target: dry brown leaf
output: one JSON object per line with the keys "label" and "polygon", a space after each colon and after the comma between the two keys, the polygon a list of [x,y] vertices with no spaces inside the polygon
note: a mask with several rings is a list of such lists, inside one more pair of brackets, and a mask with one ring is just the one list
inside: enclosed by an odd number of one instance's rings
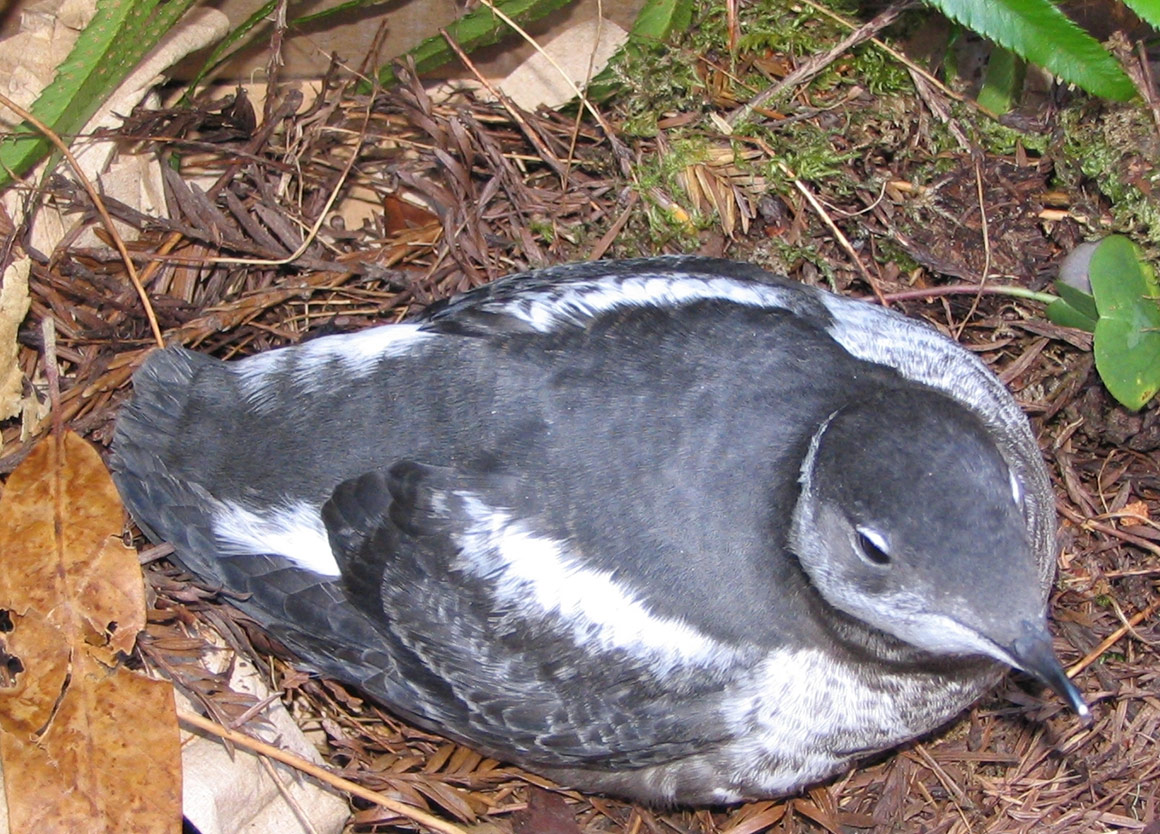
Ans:
{"label": "dry brown leaf", "polygon": [[414,204],[394,194],[388,194],[382,200],[383,215],[385,231],[388,236],[402,231],[420,229],[434,225],[439,222],[438,216],[425,208]]}
{"label": "dry brown leaf", "polygon": [[575,817],[575,812],[570,809],[561,795],[535,787],[530,787],[527,807],[513,814],[512,821],[515,834],[582,834]]}
{"label": "dry brown leaf", "polygon": [[843,829],[837,818],[837,810],[826,788],[814,788],[809,791],[808,798],[804,797],[793,800],[792,805],[795,811],[813,820],[834,834],[842,834]]}
{"label": "dry brown leaf", "polygon": [[21,258],[10,264],[0,277],[0,421],[20,413],[22,405],[22,387],[23,375],[17,363],[18,355],[17,331],[30,306],[30,299],[28,281],[31,263],[30,258]]}
{"label": "dry brown leaf", "polygon": [[786,815],[789,805],[784,802],[776,802],[764,801],[745,806],[731,819],[728,827],[723,830],[722,834],[756,834],[756,832],[765,831],[778,822]]}
{"label": "dry brown leaf", "polygon": [[1146,502],[1141,500],[1137,500],[1126,505],[1118,512],[1115,515],[1120,518],[1130,521],[1143,522],[1147,523],[1150,519],[1149,514],[1149,508]]}
{"label": "dry brown leaf", "polygon": [[116,537],[124,515],[114,486],[95,449],[74,433],[42,441],[10,477],[0,501],[0,552],[5,556],[0,581],[0,656],[8,668],[0,692],[0,752],[3,760],[10,825],[14,832],[61,831],[160,833],[180,830],[180,752],[171,685],[134,674],[119,666],[119,654],[131,651],[137,632],[144,627],[144,587],[135,554]]}

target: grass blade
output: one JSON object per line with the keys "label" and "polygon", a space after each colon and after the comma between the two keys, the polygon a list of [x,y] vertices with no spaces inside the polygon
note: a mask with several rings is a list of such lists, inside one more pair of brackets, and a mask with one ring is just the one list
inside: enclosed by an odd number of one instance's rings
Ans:
{"label": "grass blade", "polygon": [[[446,28],[447,33],[467,52],[496,43],[511,32],[510,28],[486,5],[456,20]],[[520,25],[525,25],[569,4],[573,0],[502,0],[494,6]],[[412,57],[417,72],[422,75],[446,63],[455,56],[442,34],[423,41],[405,55]],[[396,83],[397,78],[392,65],[387,65],[379,70],[379,81],[384,87]]]}
{"label": "grass blade", "polygon": [[[41,94],[29,111],[65,139],[77,134],[147,53],[190,7],[194,0],[99,0],[94,18],[82,32],[68,57],[59,67],[55,78]],[[0,188],[9,185],[13,175],[23,175],[48,155],[50,144],[29,125],[22,124],[0,142]]]}

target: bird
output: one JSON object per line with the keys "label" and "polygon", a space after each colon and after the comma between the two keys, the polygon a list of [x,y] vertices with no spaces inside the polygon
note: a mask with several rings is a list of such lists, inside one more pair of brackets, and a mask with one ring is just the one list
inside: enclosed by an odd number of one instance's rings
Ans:
{"label": "bird", "polygon": [[411,321],[311,339],[228,362],[175,346],[152,352],[133,377],[133,394],[116,419],[110,465],[126,507],[148,539],[173,543],[177,560],[208,585],[222,589],[314,672],[347,682],[422,728],[575,788],[662,806],[713,806],[792,794],[948,723],[1015,667],[1050,687],[1085,721],[1091,711],[1054,654],[1046,620],[1056,553],[1054,503],[1046,468],[1029,423],[1010,393],[978,358],[928,325],[876,305],[791,281],[752,264],[694,256],[664,256],[551,267],[503,278],[434,305]]}

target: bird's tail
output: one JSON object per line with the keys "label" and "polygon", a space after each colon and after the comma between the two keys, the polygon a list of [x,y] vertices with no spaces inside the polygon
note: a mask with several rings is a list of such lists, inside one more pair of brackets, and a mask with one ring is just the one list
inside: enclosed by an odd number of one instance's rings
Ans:
{"label": "bird's tail", "polygon": [[216,360],[179,347],[171,347],[151,354],[133,377],[134,395],[117,416],[110,464],[114,479],[126,508],[148,538],[156,542],[168,541],[173,543],[188,566],[208,582],[221,582],[216,560],[210,515],[217,501],[199,484],[173,477],[169,465],[172,452],[180,435],[189,395],[197,374],[218,364]]}
{"label": "bird's tail", "polygon": [[[110,467],[126,508],[149,539],[174,544],[176,559],[208,586],[229,591],[233,601],[314,668],[335,677],[382,689],[384,677],[392,672],[391,660],[375,647],[383,641],[375,625],[348,603],[339,579],[307,571],[282,555],[239,549],[214,528],[230,510],[211,492],[212,480],[202,483],[189,476],[191,445],[185,433],[204,438],[209,427],[192,428],[186,424],[192,397],[204,409],[204,392],[231,388],[221,376],[233,373],[226,363],[176,346],[152,353],[134,376],[134,395],[117,416]],[[204,460],[201,471],[211,472],[213,460]]]}

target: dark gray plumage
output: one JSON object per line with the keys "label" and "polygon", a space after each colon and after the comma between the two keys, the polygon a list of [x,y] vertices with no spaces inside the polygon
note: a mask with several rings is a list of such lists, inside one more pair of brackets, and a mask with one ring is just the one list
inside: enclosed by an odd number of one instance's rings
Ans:
{"label": "dark gray plumage", "polygon": [[151,538],[174,541],[179,559],[205,580],[246,596],[242,606],[318,670],[359,686],[413,721],[574,786],[657,802],[716,803],[790,792],[948,721],[1014,664],[1046,681],[1086,715],[1086,708],[1051,652],[1044,614],[1054,563],[1053,499],[1034,438],[1010,395],[976,358],[926,327],[881,309],[787,282],[750,266],[699,258],[664,258],[563,267],[516,276],[461,296],[414,323],[324,338],[228,364],[178,348],[154,353],[135,377],[135,395],[117,421],[114,474],[129,510]]}

